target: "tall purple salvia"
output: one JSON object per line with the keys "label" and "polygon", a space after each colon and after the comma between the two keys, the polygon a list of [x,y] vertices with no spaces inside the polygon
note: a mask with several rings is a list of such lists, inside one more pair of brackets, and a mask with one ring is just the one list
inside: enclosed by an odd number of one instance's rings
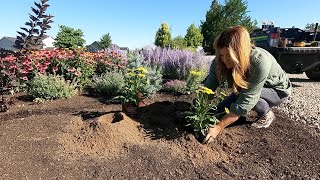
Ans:
{"label": "tall purple salvia", "polygon": [[208,70],[210,65],[210,61],[208,61],[208,58],[204,58],[204,53],[199,52],[195,53],[187,50],[182,50],[156,47],[155,49],[150,48],[146,48],[139,51],[140,54],[148,64],[157,65],[161,65],[163,70],[163,74],[165,78],[170,79],[175,79],[186,80],[190,70],[200,70],[198,69]]}

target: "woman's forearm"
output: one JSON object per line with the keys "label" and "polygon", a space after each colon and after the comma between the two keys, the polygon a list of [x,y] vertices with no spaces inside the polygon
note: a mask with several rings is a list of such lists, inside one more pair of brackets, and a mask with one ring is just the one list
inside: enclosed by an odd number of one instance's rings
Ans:
{"label": "woman's forearm", "polygon": [[223,129],[229,125],[235,122],[240,116],[230,112],[230,113],[225,115],[221,118],[219,123],[217,125],[221,127],[221,129]]}

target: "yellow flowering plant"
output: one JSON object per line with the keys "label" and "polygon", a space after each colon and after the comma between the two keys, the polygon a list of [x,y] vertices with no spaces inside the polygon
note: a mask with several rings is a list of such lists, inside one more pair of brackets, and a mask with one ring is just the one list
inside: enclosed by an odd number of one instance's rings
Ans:
{"label": "yellow flowering plant", "polygon": [[123,96],[118,97],[120,98],[126,103],[133,103],[137,105],[142,99],[142,93],[141,95],[144,86],[146,85],[148,80],[147,78],[148,70],[143,67],[138,67],[140,68],[132,69],[128,69],[128,72],[125,79],[125,85],[123,91]]}
{"label": "yellow flowering plant", "polygon": [[199,71],[191,70],[189,73],[187,80],[187,87],[188,91],[195,91],[198,87],[201,82],[204,78],[205,73],[201,71]]}
{"label": "yellow flowering plant", "polygon": [[196,91],[196,98],[193,107],[193,111],[190,111],[186,112],[186,120],[187,120],[189,124],[188,125],[192,126],[196,134],[197,133],[201,133],[204,137],[206,133],[206,131],[209,127],[214,125],[218,123],[219,121],[220,120],[216,117],[225,113],[229,113],[229,111],[226,107],[224,112],[217,114],[213,114],[216,109],[216,102],[212,101],[209,100],[209,97],[215,95],[215,91],[214,93],[211,89],[204,87],[199,87]]}

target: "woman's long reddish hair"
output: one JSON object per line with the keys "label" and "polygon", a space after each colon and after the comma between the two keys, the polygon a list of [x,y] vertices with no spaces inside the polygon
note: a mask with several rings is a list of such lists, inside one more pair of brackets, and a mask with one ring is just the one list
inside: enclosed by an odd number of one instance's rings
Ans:
{"label": "woman's long reddish hair", "polygon": [[[215,39],[214,46],[216,52],[217,66],[217,77],[219,81],[224,81],[230,72],[234,81],[232,87],[234,92],[237,92],[237,88],[247,89],[249,85],[246,79],[246,73],[249,68],[250,64],[250,55],[252,47],[255,46],[251,42],[249,33],[245,27],[239,26],[228,28],[221,32],[217,38]],[[220,50],[223,48],[227,48],[229,52],[233,66],[232,70],[228,70],[228,69],[220,57]]]}

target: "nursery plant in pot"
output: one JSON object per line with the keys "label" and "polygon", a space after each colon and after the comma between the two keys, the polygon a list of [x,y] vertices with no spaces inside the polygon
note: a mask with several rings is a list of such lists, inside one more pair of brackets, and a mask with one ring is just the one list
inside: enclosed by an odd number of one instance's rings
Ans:
{"label": "nursery plant in pot", "polygon": [[216,107],[216,102],[209,100],[209,97],[215,94],[211,89],[204,87],[199,87],[196,91],[196,98],[192,108],[194,110],[186,112],[186,120],[187,120],[189,124],[188,125],[192,126],[195,136],[198,140],[198,141],[203,143],[204,140],[207,134],[210,127],[218,123],[219,121],[218,116],[225,113],[229,113],[229,109],[225,108],[225,112],[219,113],[220,114],[215,113]]}
{"label": "nursery plant in pot", "polygon": [[133,117],[137,115],[138,107],[140,107],[144,105],[143,101],[144,97],[142,91],[148,80],[146,76],[148,72],[144,67],[140,67],[136,69],[129,69],[127,74],[125,78],[125,85],[123,89],[123,94],[124,95],[116,97],[122,99],[122,111],[125,113],[129,116],[133,116]]}

